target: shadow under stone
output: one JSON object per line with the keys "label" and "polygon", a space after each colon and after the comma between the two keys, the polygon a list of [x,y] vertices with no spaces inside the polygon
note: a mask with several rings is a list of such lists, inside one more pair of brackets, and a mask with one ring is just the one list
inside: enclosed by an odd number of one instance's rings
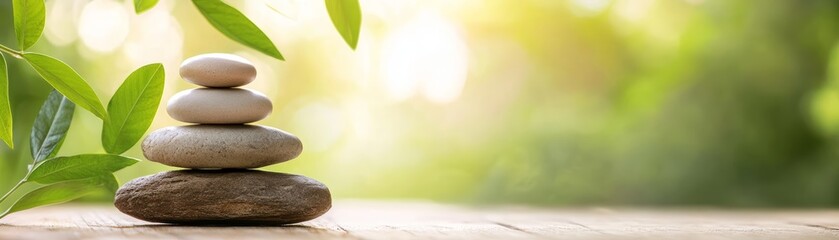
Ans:
{"label": "shadow under stone", "polygon": [[198,228],[208,228],[206,227],[215,228],[238,227],[271,228],[285,228],[290,229],[313,230],[326,230],[319,228],[296,224],[280,224],[268,222],[248,222],[232,223],[210,222],[192,222],[188,223],[167,223],[157,224],[153,223],[147,224],[139,224],[128,226],[120,226],[116,228],[189,228],[193,227]]}

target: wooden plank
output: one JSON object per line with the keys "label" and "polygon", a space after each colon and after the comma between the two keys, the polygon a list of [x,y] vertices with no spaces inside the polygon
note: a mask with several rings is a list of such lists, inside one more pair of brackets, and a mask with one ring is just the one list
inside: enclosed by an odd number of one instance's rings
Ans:
{"label": "wooden plank", "polygon": [[36,209],[11,215],[0,221],[0,239],[121,239],[125,238],[142,239],[270,239],[280,238],[287,239],[354,239],[342,232],[322,226],[327,224],[320,219],[302,224],[283,227],[268,227],[262,226],[244,227],[240,226],[232,227],[212,227],[182,226],[152,223],[135,219],[120,213],[112,207],[94,206],[57,206]]}
{"label": "wooden plank", "polygon": [[[586,210],[536,211],[531,209],[519,209],[515,210],[492,211],[491,219],[501,217],[513,227],[550,237],[565,236],[576,236],[587,239],[835,239],[839,238],[839,231],[808,226],[800,223],[812,222],[812,213],[806,212],[744,211],[700,210],[623,210],[604,209]],[[569,223],[576,224],[591,231],[571,230],[556,226],[557,223]],[[839,220],[839,215],[835,211],[827,214]]]}
{"label": "wooden plank", "polygon": [[827,210],[789,211],[744,211],[673,209],[668,210],[654,209],[545,209],[521,207],[503,207],[481,208],[456,206],[421,202],[395,202],[341,201],[326,215],[318,219],[300,224],[283,227],[237,226],[231,227],[181,226],[151,223],[135,219],[120,213],[110,206],[63,205],[36,209],[14,214],[0,220],[0,239],[248,239],[501,239],[839,239],[839,212]]}
{"label": "wooden plank", "polygon": [[346,202],[331,211],[329,217],[352,235],[364,239],[499,239],[532,238],[531,234],[496,224],[483,218],[475,213],[459,207],[427,203],[411,203],[401,202],[397,203],[375,202]]}

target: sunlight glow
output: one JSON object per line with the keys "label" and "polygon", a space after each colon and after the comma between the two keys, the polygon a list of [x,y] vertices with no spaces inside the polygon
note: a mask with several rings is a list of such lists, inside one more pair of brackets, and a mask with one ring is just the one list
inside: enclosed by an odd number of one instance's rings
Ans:
{"label": "sunlight glow", "polygon": [[[131,62],[134,68],[153,62],[160,62],[164,64],[167,69],[176,69],[180,64],[183,59],[183,54],[184,36],[179,23],[168,11],[165,6],[159,6],[139,15],[135,15],[131,16],[131,26],[130,31],[123,47],[124,54]],[[177,76],[177,71],[167,71],[167,77],[173,77]]]}
{"label": "sunlight glow", "polygon": [[452,102],[460,96],[467,76],[468,60],[468,54],[466,44],[453,24],[435,12],[426,11],[421,13],[411,21],[391,33],[384,41],[381,62],[381,69],[385,88],[389,96],[396,100],[406,100],[419,92],[427,99],[433,102],[442,103]]}
{"label": "sunlight glow", "polygon": [[569,2],[573,5],[570,6],[574,13],[580,16],[586,16],[595,15],[601,13],[605,8],[609,6],[611,0],[573,0]]}
{"label": "sunlight glow", "polygon": [[74,27],[77,23],[82,10],[86,2],[82,0],[65,0],[63,1],[47,1],[46,4],[47,14],[44,34],[47,40],[51,43],[58,46],[65,46],[75,41],[78,37],[78,33]]}
{"label": "sunlight glow", "polygon": [[126,38],[129,32],[129,11],[121,4],[112,0],[95,0],[88,3],[83,9],[79,23],[78,33],[85,46],[97,52],[105,53],[112,52],[122,45]]}
{"label": "sunlight glow", "polygon": [[650,11],[656,2],[653,0],[619,0],[614,6],[616,14],[624,20],[632,22],[637,22],[641,20],[646,16],[648,16],[649,11]]}

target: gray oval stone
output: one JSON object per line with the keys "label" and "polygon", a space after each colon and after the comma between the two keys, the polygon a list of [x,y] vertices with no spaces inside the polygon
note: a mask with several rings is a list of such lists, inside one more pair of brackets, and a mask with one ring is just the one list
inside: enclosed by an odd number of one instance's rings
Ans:
{"label": "gray oval stone", "polygon": [[174,95],[169,101],[167,107],[167,113],[173,118],[180,121],[189,123],[212,124],[238,124],[254,122],[266,118],[272,111],[272,102],[264,95],[256,91],[246,89],[232,88],[201,88],[182,91]]}
{"label": "gray oval stone", "polygon": [[250,125],[188,125],[162,128],[150,133],[142,143],[143,154],[149,160],[171,166],[189,168],[257,168],[287,161],[296,158],[302,151],[302,143],[296,136],[278,129],[264,126]]}
{"label": "gray oval stone", "polygon": [[256,69],[251,62],[246,59],[236,55],[220,53],[211,53],[199,55],[186,59],[180,67],[179,72],[182,78],[189,82],[202,86],[209,87],[236,87],[245,85],[253,81],[256,76]]}
{"label": "gray oval stone", "polygon": [[160,173],[135,179],[127,183],[118,190],[115,197],[115,206],[122,212],[136,218],[152,222],[188,224],[233,224],[237,225],[256,224],[292,224],[317,218],[327,212],[331,207],[331,194],[325,185],[313,179],[298,175],[250,170],[228,170],[185,170]]}

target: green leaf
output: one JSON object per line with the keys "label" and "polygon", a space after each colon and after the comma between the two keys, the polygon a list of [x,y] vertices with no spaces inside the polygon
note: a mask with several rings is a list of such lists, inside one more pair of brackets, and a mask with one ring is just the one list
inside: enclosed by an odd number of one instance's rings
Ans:
{"label": "green leaf", "polygon": [[26,50],[37,42],[43,31],[45,23],[45,7],[44,0],[13,0],[13,4],[14,26],[19,46],[22,50]]}
{"label": "green leaf", "polygon": [[154,7],[158,2],[158,0],[134,0],[135,13],[139,14],[148,10]]}
{"label": "green leaf", "polygon": [[10,148],[14,148],[13,135],[13,125],[11,107],[9,99],[8,73],[6,61],[4,56],[0,53],[0,137]]}
{"label": "green leaf", "polygon": [[57,153],[63,141],[70,126],[75,109],[75,105],[54,89],[42,106],[35,120],[30,136],[30,151],[32,156],[36,163],[40,162],[53,156]]}
{"label": "green leaf", "polygon": [[163,65],[158,63],[147,65],[138,69],[131,74],[127,78],[117,91],[108,104],[109,120],[105,121],[102,133],[102,143],[105,150],[112,154],[120,154],[128,150],[139,141],[151,124],[156,112],[163,93],[165,73]]}
{"label": "green leaf", "polygon": [[117,155],[101,154],[84,154],[72,156],[51,158],[36,165],[25,181],[31,181],[46,184],[54,183],[64,181],[88,178],[113,172],[134,164],[139,161],[135,159]]}
{"label": "green leaf", "polygon": [[331,19],[336,29],[340,34],[348,45],[353,49],[356,49],[359,36],[361,20],[362,20],[360,6],[358,0],[325,0],[326,6]]}
{"label": "green leaf", "polygon": [[26,194],[18,200],[5,212],[0,217],[11,213],[29,209],[40,206],[62,203],[70,201],[98,191],[105,190],[112,192],[116,191],[118,184],[115,178],[112,174],[105,174],[89,178],[71,181],[61,182],[36,189]]}
{"label": "green leaf", "polygon": [[107,113],[100,100],[93,90],[78,73],[69,66],[57,59],[42,54],[32,53],[24,53],[23,57],[44,80],[69,99],[81,107],[86,109],[101,119],[107,120]]}
{"label": "green leaf", "polygon": [[213,26],[223,34],[231,39],[277,59],[284,60],[284,58],[271,41],[258,27],[239,11],[219,0],[193,0],[192,2],[208,21]]}
{"label": "green leaf", "polygon": [[56,145],[55,150],[49,155],[44,159],[47,159],[54,158],[57,154],[63,145],[66,139],[66,137],[62,137],[60,142]]}

